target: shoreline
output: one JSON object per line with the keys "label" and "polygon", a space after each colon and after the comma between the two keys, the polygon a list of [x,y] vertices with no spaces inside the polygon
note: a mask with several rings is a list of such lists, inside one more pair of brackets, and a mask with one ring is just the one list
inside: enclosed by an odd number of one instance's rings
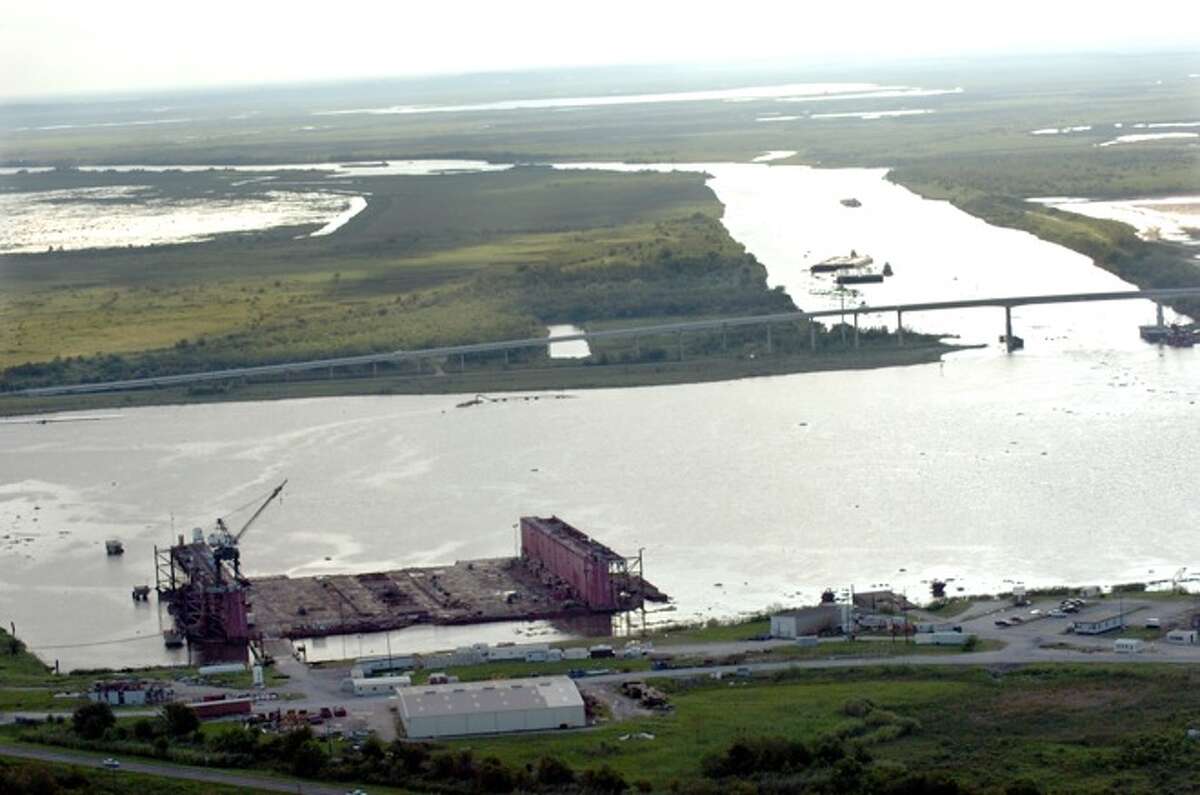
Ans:
{"label": "shoreline", "polygon": [[57,413],[99,409],[336,397],[397,395],[451,395],[490,392],[549,391],[568,389],[605,389],[678,385],[819,372],[843,371],[926,364],[938,361],[946,354],[982,346],[948,344],[933,337],[926,339],[910,337],[905,347],[875,347],[811,354],[778,354],[756,358],[695,357],[684,361],[596,365],[582,364],[516,369],[491,369],[434,375],[375,376],[232,384],[226,389],[197,394],[187,387],[41,397],[23,397],[0,394],[0,417],[36,417]]}

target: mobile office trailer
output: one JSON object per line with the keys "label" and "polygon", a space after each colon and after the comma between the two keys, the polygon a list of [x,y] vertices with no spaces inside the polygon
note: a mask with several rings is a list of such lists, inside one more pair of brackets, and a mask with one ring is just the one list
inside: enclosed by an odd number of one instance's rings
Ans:
{"label": "mobile office trailer", "polygon": [[1074,622],[1073,627],[1076,634],[1100,634],[1110,631],[1114,629],[1123,628],[1126,624],[1124,615],[1112,615],[1094,620],[1082,620]]}
{"label": "mobile office trailer", "polygon": [[1144,649],[1145,644],[1140,639],[1130,638],[1119,638],[1114,641],[1113,647],[1113,651],[1119,653],[1141,653]]}
{"label": "mobile office trailer", "polygon": [[1175,629],[1167,633],[1166,639],[1168,643],[1180,645],[1193,645],[1197,644],[1200,637],[1200,632],[1193,630]]}
{"label": "mobile office trailer", "polygon": [[410,676],[404,675],[394,675],[351,680],[351,689],[355,696],[369,696],[390,695],[394,693],[396,687],[406,687],[411,685],[412,681]]}
{"label": "mobile office trailer", "polygon": [[914,635],[914,642],[918,645],[966,645],[973,636],[965,633],[954,631],[942,631],[938,632],[929,632],[919,633]]}

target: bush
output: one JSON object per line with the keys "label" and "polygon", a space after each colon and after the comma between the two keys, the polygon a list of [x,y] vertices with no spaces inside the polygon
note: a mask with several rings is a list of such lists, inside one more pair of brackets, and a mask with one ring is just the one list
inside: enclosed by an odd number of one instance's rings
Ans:
{"label": "bush", "polygon": [[325,752],[315,739],[308,739],[301,743],[294,751],[290,761],[290,769],[295,775],[308,778],[315,777],[325,766],[328,760]]}
{"label": "bush", "polygon": [[555,757],[543,756],[537,762],[534,773],[534,777],[537,784],[544,787],[562,787],[574,783],[576,778],[574,771],[565,763]]}
{"label": "bush", "polygon": [[164,706],[162,713],[163,722],[168,735],[177,738],[182,737],[197,731],[200,725],[199,719],[195,711],[186,705],[175,703],[169,703]]}
{"label": "bush", "polygon": [[[814,761],[814,755],[811,749],[802,742],[769,737],[738,740],[732,743],[724,753],[706,756],[701,763],[703,776],[716,779],[749,777],[760,773],[792,772],[801,771],[809,767]],[[838,751],[843,755],[839,744]]]}
{"label": "bush", "polygon": [[152,721],[145,718],[139,718],[133,725],[133,734],[134,738],[140,741],[147,742],[151,741],[155,735],[155,727]]}
{"label": "bush", "polygon": [[882,789],[882,795],[970,795],[970,791],[953,779],[937,776],[910,773],[903,778],[894,780]]}
{"label": "bush", "polygon": [[514,788],[514,775],[497,757],[487,757],[478,766],[478,771],[476,781],[478,790],[490,793],[504,793],[511,792]]}
{"label": "bush", "polygon": [[874,709],[874,705],[869,699],[851,699],[843,704],[841,711],[846,716],[857,718],[863,718]]}
{"label": "bush", "polygon": [[111,709],[107,703],[99,702],[85,705],[76,709],[72,717],[73,729],[76,734],[87,739],[95,740],[103,736],[105,732],[115,724],[115,718]]}
{"label": "bush", "polygon": [[233,727],[215,734],[209,739],[207,744],[215,751],[230,754],[253,756],[257,750],[258,744],[258,734],[254,731],[241,727]]}
{"label": "bush", "polygon": [[585,793],[594,793],[598,795],[618,795],[628,790],[629,786],[622,776],[606,764],[600,768],[587,770],[579,777],[580,789]]}

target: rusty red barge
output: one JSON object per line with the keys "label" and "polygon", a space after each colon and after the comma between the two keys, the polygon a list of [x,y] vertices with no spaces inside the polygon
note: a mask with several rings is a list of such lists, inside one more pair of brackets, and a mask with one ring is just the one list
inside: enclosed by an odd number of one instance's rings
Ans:
{"label": "rusty red barge", "polygon": [[644,579],[642,557],[625,557],[559,518],[526,516],[520,519],[521,552],[518,557],[460,561],[450,565],[358,574],[342,574],[301,577],[273,576],[245,578],[235,569],[241,561],[201,540],[176,546],[161,556],[170,588],[160,590],[170,602],[178,631],[192,642],[243,643],[252,638],[298,638],[393,630],[420,624],[456,625],[510,620],[538,620],[612,614],[643,608],[646,602],[666,602],[668,597]]}

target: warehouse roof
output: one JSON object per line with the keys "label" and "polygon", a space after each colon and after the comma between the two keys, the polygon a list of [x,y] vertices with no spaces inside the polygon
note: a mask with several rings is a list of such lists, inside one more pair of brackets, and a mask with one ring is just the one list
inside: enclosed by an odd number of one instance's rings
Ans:
{"label": "warehouse roof", "polygon": [[513,711],[567,707],[584,705],[575,682],[564,676],[534,679],[496,681],[403,687],[396,689],[402,715],[406,717],[431,717],[462,714]]}

